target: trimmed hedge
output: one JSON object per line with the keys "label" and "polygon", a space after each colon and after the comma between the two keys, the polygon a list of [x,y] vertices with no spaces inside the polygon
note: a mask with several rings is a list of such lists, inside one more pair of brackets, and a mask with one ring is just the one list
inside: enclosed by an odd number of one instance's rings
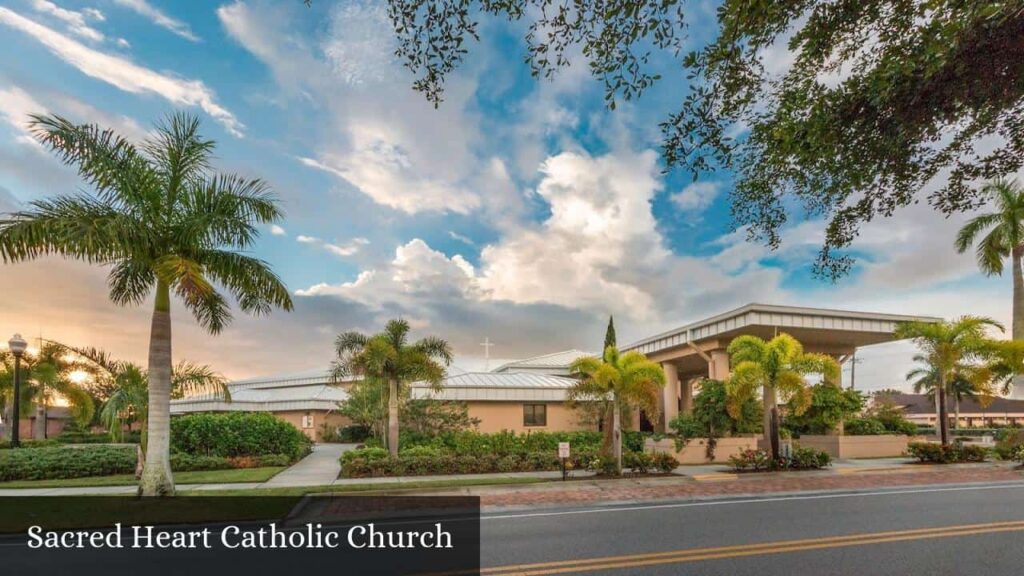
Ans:
{"label": "trimmed hedge", "polygon": [[938,443],[920,442],[915,442],[908,445],[908,453],[917,458],[920,462],[941,464],[965,462],[984,462],[989,452],[981,446],[967,445],[957,442],[944,446]]}
{"label": "trimmed hedge", "polygon": [[496,455],[501,456],[530,454],[536,452],[557,451],[559,442],[570,442],[573,450],[599,449],[603,441],[603,433],[587,431],[567,432],[529,432],[521,435],[511,431],[505,431],[494,433],[483,433],[472,431],[454,431],[432,436],[425,436],[413,434],[403,435],[400,444],[402,451],[419,446],[429,446],[460,455]]}
{"label": "trimmed hedge", "polygon": [[231,457],[252,457],[273,454],[285,454],[294,461],[303,457],[311,451],[312,441],[294,426],[267,413],[228,412],[224,413],[195,413],[176,417],[171,420],[171,443],[172,451],[196,455]]}
{"label": "trimmed hedge", "polygon": [[97,446],[77,447],[50,447],[13,449],[0,451],[0,481],[54,479],[61,479],[134,473],[136,464],[136,448],[132,446]]}
{"label": "trimmed hedge", "polygon": [[[58,443],[63,444],[107,444],[113,442],[112,435],[107,432],[89,432],[78,430],[64,430],[53,439]],[[117,442],[129,444],[138,444],[141,440],[141,431],[125,431]]]}
{"label": "trimmed hedge", "polygon": [[[79,447],[58,447],[24,448],[0,451],[0,481],[62,479],[135,473],[137,448],[133,446],[112,446],[90,445]],[[281,454],[229,458],[214,456],[199,456],[179,453],[171,455],[171,467],[175,471],[218,470],[223,469],[286,466],[292,461],[289,456]]]}
{"label": "trimmed hedge", "polygon": [[[397,458],[392,458],[384,448],[372,447],[345,452],[341,457],[342,476],[350,478],[431,475],[552,471],[562,469],[555,445],[553,449],[540,452],[518,453],[460,454],[430,446],[419,446],[404,449]],[[666,453],[646,454],[626,451],[623,455],[623,469],[644,474],[656,470],[665,473],[671,472],[678,464],[672,456]],[[570,469],[592,469],[604,472],[607,463],[592,446],[574,450],[567,464]]]}

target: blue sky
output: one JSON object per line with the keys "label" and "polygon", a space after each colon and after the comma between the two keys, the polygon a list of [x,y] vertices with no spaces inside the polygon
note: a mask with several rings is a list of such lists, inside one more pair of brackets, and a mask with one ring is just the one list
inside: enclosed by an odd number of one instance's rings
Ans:
{"label": "blue sky", "polygon": [[[495,341],[494,357],[513,358],[572,347],[592,349],[600,344],[608,314],[615,314],[621,340],[634,339],[753,301],[948,316],[974,312],[1009,320],[1009,280],[978,275],[970,255],[956,255],[950,245],[964,216],[945,219],[918,205],[865,227],[855,249],[862,257],[855,273],[835,286],[812,278],[808,270],[822,235],[822,221],[794,219],[785,232],[783,248],[774,254],[729,228],[730,174],[661,174],[657,124],[686,95],[687,83],[671,59],[657,56],[653,65],[665,78],[641,99],[608,111],[602,105],[602,89],[578,58],[551,81],[534,81],[523,63],[522,25],[484,19],[481,41],[447,85],[446,100],[437,110],[410,89],[411,77],[392,57],[394,47],[383,6],[374,2],[298,1],[0,0],[0,212],[32,199],[79,189],[75,176],[27,137],[25,114],[48,111],[115,128],[134,140],[144,138],[153,121],[174,110],[185,109],[201,117],[205,134],[217,141],[218,169],[266,178],[282,200],[288,218],[262,236],[253,253],[271,262],[296,296],[296,312],[257,319],[238,317],[233,327],[216,339],[205,336],[180,309],[176,316],[176,356],[210,363],[231,377],[300,370],[327,364],[335,332],[351,329],[371,331],[398,314],[410,319],[420,333],[437,333],[453,342],[462,365],[479,367],[483,337]],[[5,294],[0,330],[105,347],[126,358],[144,359],[148,309],[117,309],[106,301],[104,271],[55,259],[0,269],[0,293]],[[864,351],[857,378],[872,388],[896,385],[907,368],[909,346],[892,345]],[[712,5],[696,4],[690,15],[691,47],[714,29]],[[782,47],[764,53],[768,70],[785,69],[788,53]]]}

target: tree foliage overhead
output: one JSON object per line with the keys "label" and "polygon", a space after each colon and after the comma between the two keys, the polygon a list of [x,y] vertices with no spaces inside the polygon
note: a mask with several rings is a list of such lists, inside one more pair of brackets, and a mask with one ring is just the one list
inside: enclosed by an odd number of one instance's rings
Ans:
{"label": "tree foliage overhead", "polygon": [[[442,100],[444,80],[466,57],[469,41],[478,39],[481,19],[488,15],[526,22],[526,61],[535,77],[550,77],[578,52],[604,87],[607,106],[642,95],[660,76],[649,68],[653,50],[676,56],[691,88],[680,93],[679,108],[662,122],[665,164],[694,172],[729,169],[737,176],[732,200],[734,225],[773,248],[780,246],[782,228],[797,214],[829,219],[826,237],[814,269],[832,280],[847,272],[854,261],[845,252],[864,223],[920,200],[922,196],[944,215],[975,208],[982,200],[972,182],[1002,176],[1022,167],[1024,156],[1024,1],[896,0],[800,0],[793,2],[727,0],[717,9],[718,33],[707,43],[683,53],[684,8],[699,8],[678,0],[388,0],[389,11],[399,42],[396,53],[415,76],[413,86],[437,106]],[[765,54],[776,54],[783,45],[792,53],[792,65],[782,73],[765,64]]]}

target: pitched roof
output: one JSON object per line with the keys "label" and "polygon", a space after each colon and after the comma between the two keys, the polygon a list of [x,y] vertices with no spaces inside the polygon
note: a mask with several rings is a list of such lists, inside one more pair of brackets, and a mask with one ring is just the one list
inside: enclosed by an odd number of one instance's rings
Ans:
{"label": "pitched roof", "polygon": [[[960,413],[986,413],[990,414],[1007,413],[1024,413],[1024,400],[1020,400],[998,397],[987,407],[983,407],[973,399],[965,398],[960,401]],[[935,414],[935,404],[934,399],[924,394],[902,394],[884,394],[886,398],[890,399],[898,406],[902,407],[906,414]],[[948,408],[951,415],[954,410],[951,404]]]}
{"label": "pitched roof", "polygon": [[215,394],[198,395],[171,401],[171,414],[204,411],[273,411],[296,410],[335,410],[339,403],[348,399],[348,393],[337,385],[315,384],[289,385],[274,387],[252,387],[248,388],[229,386],[231,390],[231,401],[227,402]]}
{"label": "pitched roof", "polygon": [[576,380],[563,376],[529,373],[472,372],[445,378],[441,391],[434,391],[425,383],[419,382],[412,385],[412,397],[419,399],[495,401],[566,401],[566,391],[575,384]]}
{"label": "pitched roof", "polygon": [[499,373],[508,372],[519,369],[567,369],[572,362],[581,357],[592,355],[590,353],[574,349],[536,356],[521,360],[509,362],[498,367],[492,372]]}

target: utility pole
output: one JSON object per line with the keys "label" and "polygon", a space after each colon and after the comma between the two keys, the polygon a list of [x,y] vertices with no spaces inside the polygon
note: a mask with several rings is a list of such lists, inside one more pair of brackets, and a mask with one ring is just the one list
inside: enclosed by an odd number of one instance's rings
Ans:
{"label": "utility pole", "polygon": [[855,375],[856,365],[863,360],[856,358],[856,351],[855,349],[849,361],[851,365],[851,377],[850,390],[855,390]]}
{"label": "utility pole", "polygon": [[496,344],[490,342],[489,337],[485,337],[485,341],[479,344],[485,348],[485,371],[490,371],[489,365],[490,349],[492,347]]}

